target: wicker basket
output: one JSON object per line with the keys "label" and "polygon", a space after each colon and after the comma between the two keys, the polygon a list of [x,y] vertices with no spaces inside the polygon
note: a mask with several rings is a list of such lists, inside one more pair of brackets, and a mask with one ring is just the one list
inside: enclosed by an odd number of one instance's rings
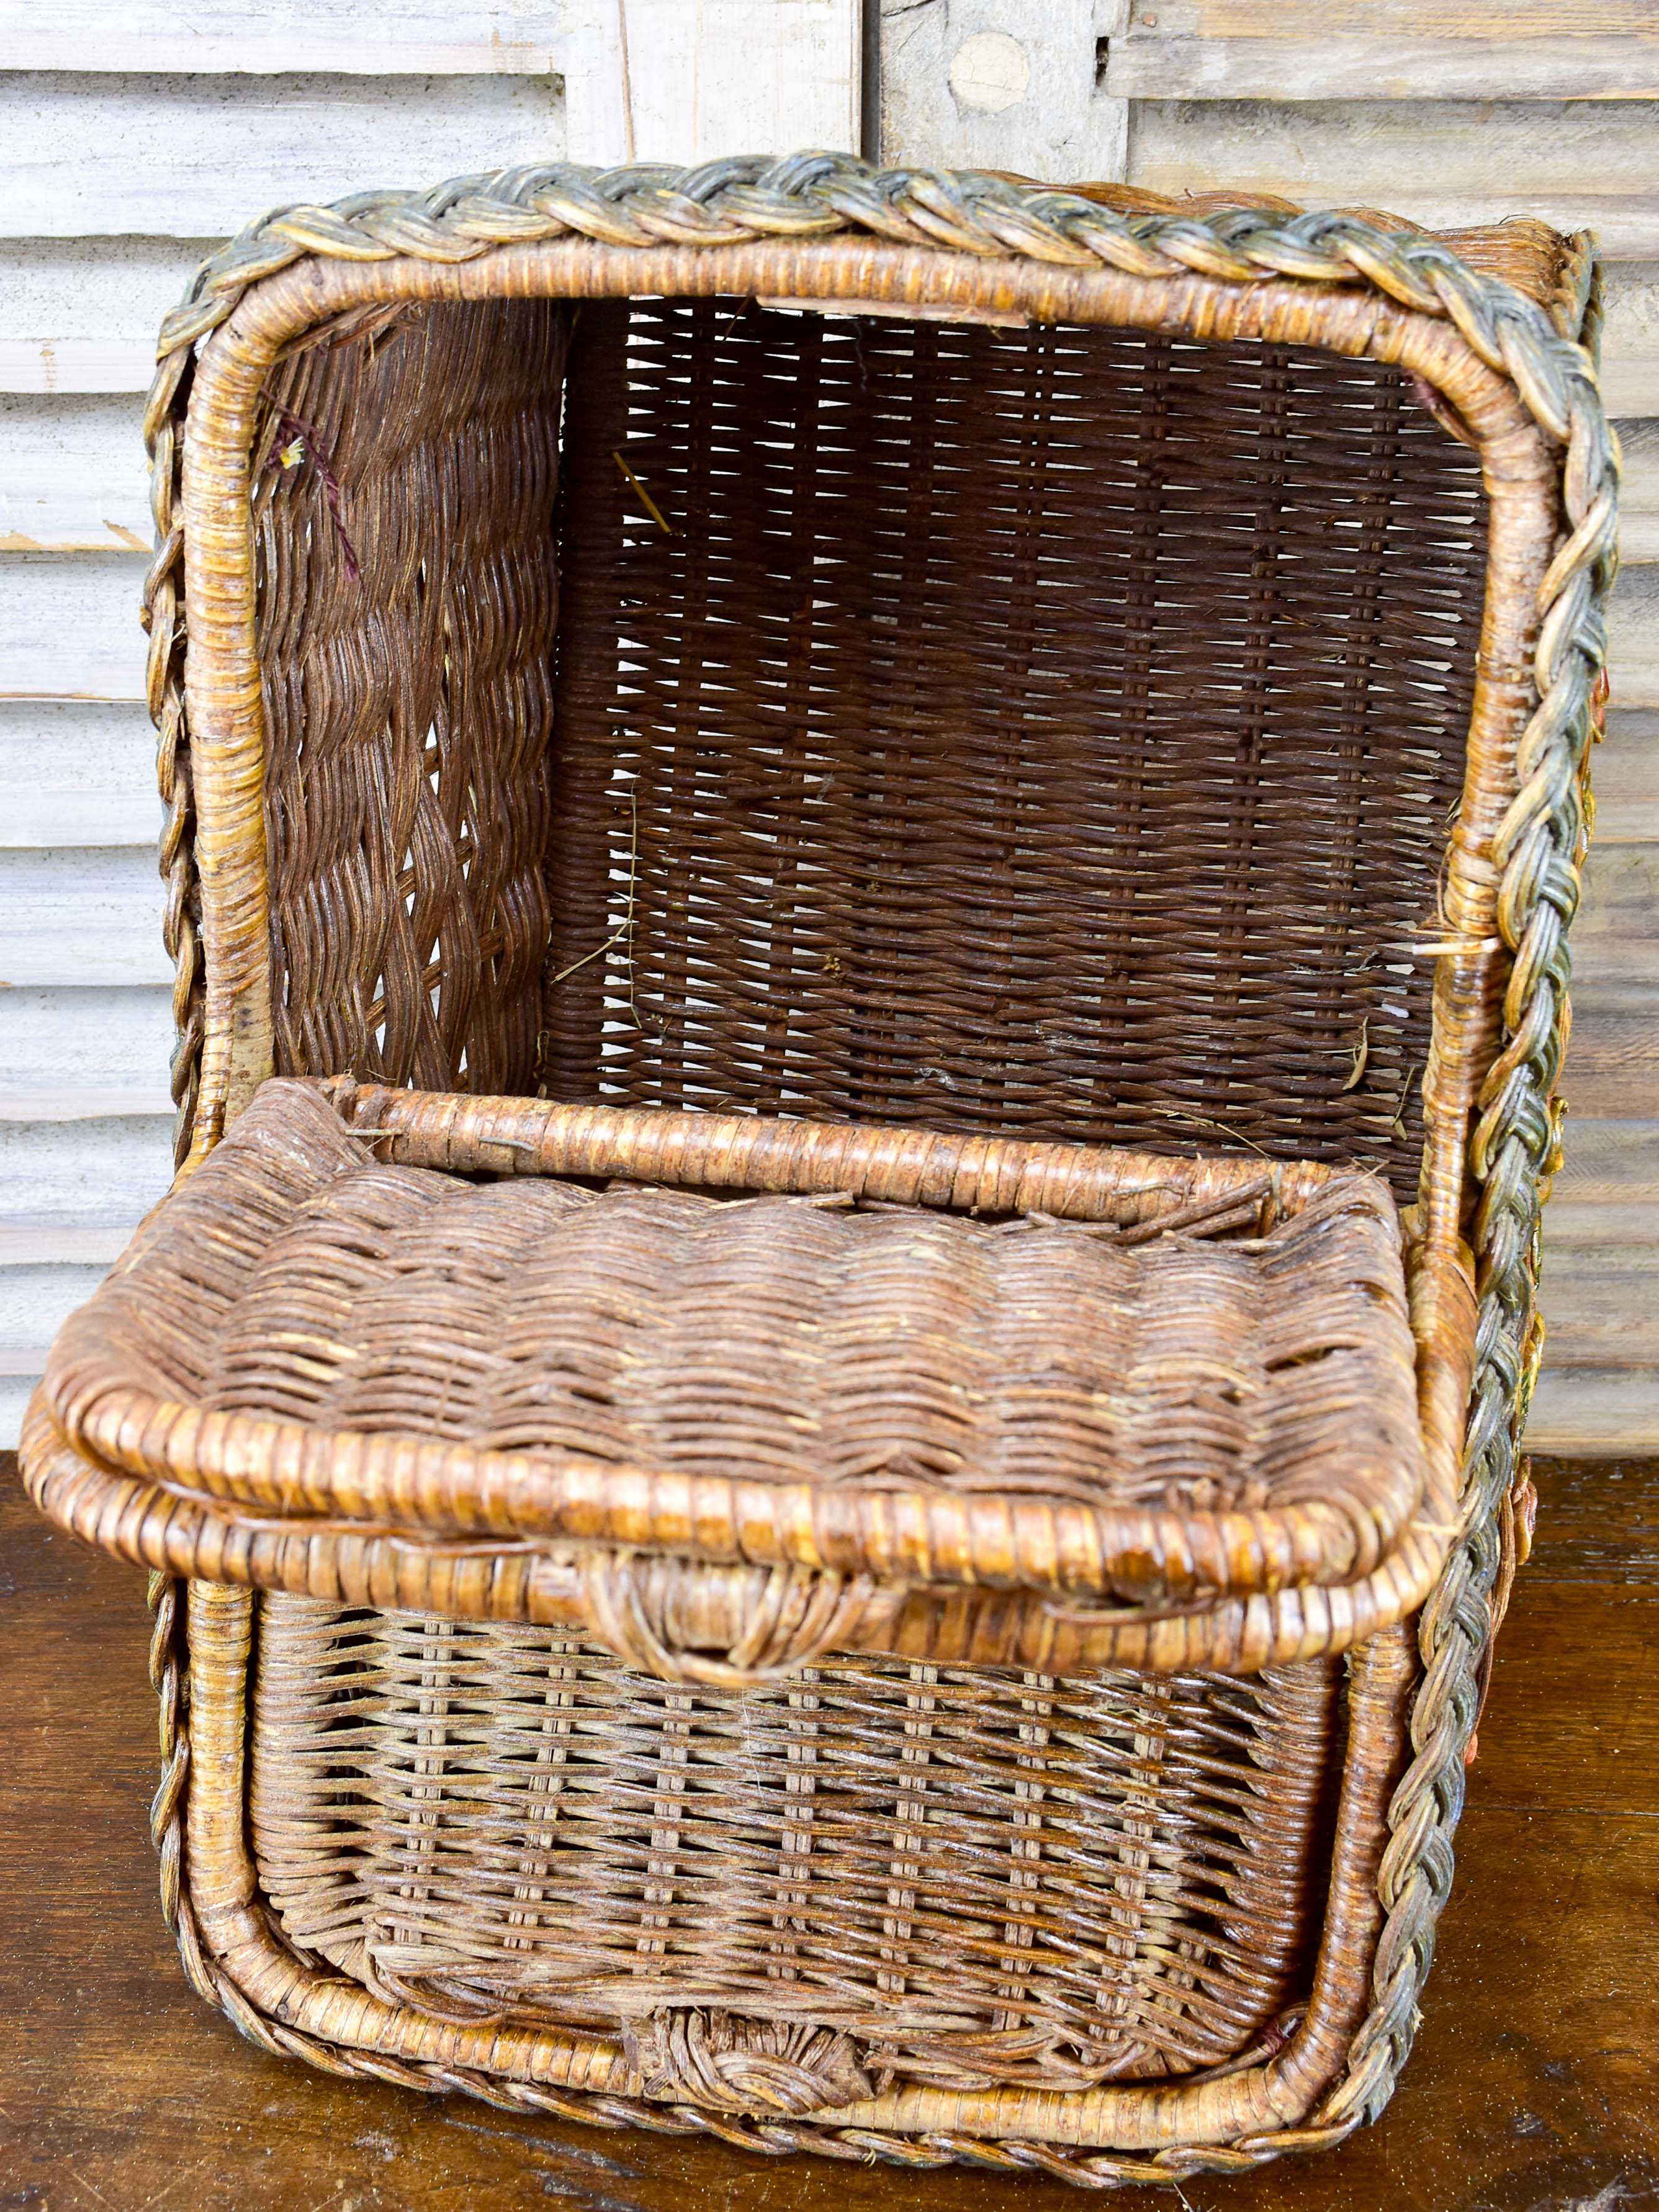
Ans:
{"label": "wicker basket", "polygon": [[167,328],[150,422],[161,546],[149,593],[180,1045],[181,1182],[58,1344],[25,1433],[25,1480],[61,1522],[155,1569],[164,1897],[193,1981],[259,2043],[336,2069],[597,2120],[923,2166],[959,2160],[1099,2183],[1237,2167],[1336,2139],[1382,2108],[1411,2042],[1489,1649],[1528,1521],[1513,1447],[1537,1360],[1537,1214],[1559,1143],[1557,1085],[1613,538],[1614,457],[1595,393],[1590,252],[1528,222],[1443,241],[1367,217],[892,173],[818,155],[690,172],[533,170],[272,216],[209,264]]}

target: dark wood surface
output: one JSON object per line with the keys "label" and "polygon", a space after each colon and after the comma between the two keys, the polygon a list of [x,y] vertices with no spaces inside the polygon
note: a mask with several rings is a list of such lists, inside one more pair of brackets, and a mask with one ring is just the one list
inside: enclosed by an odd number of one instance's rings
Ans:
{"label": "dark wood surface", "polygon": [[[145,1816],[156,1762],[142,1579],[37,1521],[0,1462],[0,2212],[512,2212],[547,2201],[581,2212],[979,2211],[1002,2198],[1048,2212],[1086,2201],[1060,2185],[957,2173],[917,2177],[880,2166],[749,2159],[720,2148],[520,2119],[465,2100],[340,2082],[254,2051],[186,1990],[159,1916]],[[1188,2181],[1180,2194],[1192,2212],[1617,2212],[1659,2197],[1659,1462],[1539,1463],[1540,1539],[1502,1644],[1460,1844],[1461,1867],[1415,2057],[1383,2122],[1329,2156],[1279,2163],[1249,2178]]]}

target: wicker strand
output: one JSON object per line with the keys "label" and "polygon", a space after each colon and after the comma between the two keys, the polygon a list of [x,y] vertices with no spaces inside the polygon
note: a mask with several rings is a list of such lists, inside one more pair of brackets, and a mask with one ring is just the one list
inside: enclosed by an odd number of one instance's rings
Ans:
{"label": "wicker strand", "polygon": [[[1602,603],[1613,577],[1618,449],[1601,409],[1593,358],[1513,287],[1466,267],[1440,241],[1414,233],[1391,236],[1352,216],[1242,209],[1204,215],[1121,216],[1069,191],[1023,190],[992,177],[878,169],[836,155],[715,162],[686,173],[643,167],[600,173],[559,164],[453,180],[422,195],[363,193],[332,209],[294,206],[267,216],[205,264],[164,330],[146,431],[156,471],[157,556],[148,582],[151,704],[161,725],[169,946],[177,963],[175,1096],[190,1103],[199,1051],[201,966],[196,933],[182,680],[182,535],[174,524],[179,441],[195,342],[228,318],[249,285],[307,255],[462,260],[518,240],[575,235],[618,244],[708,245],[859,230],[887,240],[1116,269],[1134,275],[1367,285],[1415,312],[1449,321],[1486,365],[1511,379],[1529,413],[1565,450],[1564,488],[1569,532],[1540,590],[1539,702],[1518,748],[1519,791],[1498,835],[1500,931],[1515,959],[1504,1008],[1506,1044],[1482,1091],[1470,1164],[1484,1191],[1474,1226],[1480,1311],[1458,1540],[1420,1620],[1424,1677],[1411,1722],[1413,1757],[1395,1796],[1379,1887],[1386,1916],[1376,1965],[1373,2008],[1355,2038],[1345,2073],[1307,2127],[1231,2145],[1132,2160],[947,2136],[902,2138],[775,2123],[755,2128],[708,2115],[549,2093],[334,2051],[257,2016],[205,1954],[179,1881],[188,1734],[179,1707],[176,1586],[160,1579],[156,1628],[165,1774],[154,1818],[164,1881],[191,1979],[257,2042],[328,2068],[606,2124],[709,2133],[768,2154],[798,2148],[923,2167],[958,2161],[999,2172],[1032,2167],[1088,2187],[1245,2169],[1288,2151],[1325,2147],[1382,2112],[1410,2049],[1451,1868],[1498,1563],[1498,1511],[1514,1479],[1515,1444],[1538,1346],[1534,1318],[1540,1190],[1556,1137],[1553,1097],[1565,1031],[1570,923],[1586,834],[1580,781],[1606,651]],[[1583,331],[1593,341],[1600,313],[1592,294]]]}
{"label": "wicker strand", "polygon": [[[1608,523],[1616,489],[1617,453],[1602,416],[1589,355],[1570,377],[1565,495],[1571,533],[1540,591],[1542,626],[1535,666],[1540,701],[1518,749],[1519,793],[1498,834],[1500,928],[1516,958],[1503,1012],[1509,1042],[1486,1079],[1472,1148],[1472,1171],[1484,1187],[1475,1226],[1480,1316],[1458,1538],[1419,1620],[1425,1674],[1410,1724],[1414,1756],[1390,1808],[1391,1838],[1378,1874],[1386,1915],[1374,1972],[1375,2004],[1351,2048],[1348,2072],[1327,2100],[1322,2118],[1373,2120],[1385,2106],[1413,2045],[1440,1912],[1450,1891],[1453,1852],[1499,1566],[1498,1510],[1515,1481],[1515,1457],[1542,1345],[1534,1310],[1542,1184],[1553,1168],[1559,1120],[1553,1107],[1567,1025],[1571,957],[1565,932],[1577,906],[1587,835],[1580,781],[1604,693],[1605,629],[1601,607],[1617,565]],[[1593,287],[1585,323],[1592,338],[1599,329],[1599,299]]]}
{"label": "wicker strand", "polygon": [[146,679],[147,702],[158,733],[157,781],[165,811],[158,862],[166,889],[162,925],[163,942],[174,969],[173,1008],[176,1040],[171,1064],[172,1092],[175,1107],[174,1156],[180,1164],[188,1152],[197,1105],[204,1018],[205,963],[199,933],[199,894],[196,879],[189,733],[185,697],[184,532],[175,516],[181,489],[183,424],[191,378],[182,368],[170,392],[170,405],[147,421],[146,439],[151,463],[151,501],[157,548],[143,589],[143,620],[149,635]]}

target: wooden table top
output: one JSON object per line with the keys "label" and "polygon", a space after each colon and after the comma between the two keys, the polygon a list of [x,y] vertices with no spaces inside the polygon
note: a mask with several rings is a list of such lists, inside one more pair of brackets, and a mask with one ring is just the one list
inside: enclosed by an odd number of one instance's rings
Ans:
{"label": "wooden table top", "polygon": [[[0,2212],[514,2212],[543,2201],[599,2212],[978,2212],[1002,2197],[1038,2212],[1078,2206],[1083,2194],[1048,2181],[745,2157],[721,2146],[520,2119],[471,2101],[338,2081],[256,2051],[186,1990],[158,1911],[146,1817],[157,1761],[141,1577],[40,1522],[0,1465]],[[1659,2201],[1659,1462],[1539,1463],[1540,1537],[1502,1642],[1459,1848],[1460,1866],[1415,2056],[1382,2123],[1324,2158],[1284,2161],[1248,2178],[1188,2181],[1178,2196],[1193,2212],[1613,2212]]]}

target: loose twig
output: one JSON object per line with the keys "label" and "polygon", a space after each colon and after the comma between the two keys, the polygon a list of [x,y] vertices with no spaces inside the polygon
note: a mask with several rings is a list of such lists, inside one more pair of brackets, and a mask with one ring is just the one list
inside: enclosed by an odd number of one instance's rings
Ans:
{"label": "loose twig", "polygon": [[1358,1040],[1352,1050],[1352,1071],[1342,1086],[1344,1093],[1355,1090],[1363,1079],[1369,1060],[1369,1015],[1362,1018]]}
{"label": "loose twig", "polygon": [[635,923],[639,858],[639,830],[636,787],[629,787],[630,826],[629,863],[626,904],[623,921],[599,944],[550,977],[547,988],[551,989],[620,943],[628,945],[627,971],[628,1005],[636,1030],[642,1032],[644,1028],[635,1001],[632,939]]}

